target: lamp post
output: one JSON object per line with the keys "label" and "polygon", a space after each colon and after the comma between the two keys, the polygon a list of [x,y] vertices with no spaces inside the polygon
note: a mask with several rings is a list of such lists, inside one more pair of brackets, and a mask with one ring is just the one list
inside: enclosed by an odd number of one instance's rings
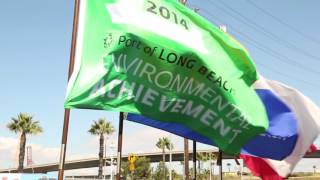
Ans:
{"label": "lamp post", "polygon": [[107,148],[106,142],[108,141],[108,137],[106,134],[105,137],[104,140],[105,138],[104,143],[104,155],[103,159],[104,157],[103,171],[103,179],[105,180],[106,174],[105,176],[106,172],[106,166],[105,168],[106,164],[106,160],[107,154],[106,156],[107,152],[106,154]]}
{"label": "lamp post", "polygon": [[212,176],[214,176],[214,165],[215,163],[211,161],[211,158],[210,161],[210,180],[212,180]]}
{"label": "lamp post", "polygon": [[114,142],[112,141],[110,145],[110,148],[112,153],[110,153],[110,170],[111,168],[110,172],[111,170],[110,175],[110,180],[113,180],[113,153],[116,147]]}

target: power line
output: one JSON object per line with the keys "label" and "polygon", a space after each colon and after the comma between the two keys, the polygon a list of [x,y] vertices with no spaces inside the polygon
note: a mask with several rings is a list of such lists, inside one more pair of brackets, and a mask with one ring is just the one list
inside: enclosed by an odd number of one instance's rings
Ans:
{"label": "power line", "polygon": [[[269,67],[266,65],[257,61],[254,62],[257,64],[258,64],[266,69],[282,76],[286,77],[290,79],[295,79],[303,83],[315,88],[318,85],[313,83],[300,78],[295,77],[284,73],[281,71],[279,71],[273,68]],[[277,58],[277,57],[271,54],[270,54],[266,51],[258,46],[257,46],[253,44],[250,44],[262,52],[268,55],[270,55],[276,58]],[[245,39],[244,41],[246,41]]]}
{"label": "power line", "polygon": [[[235,28],[232,28],[232,30],[238,34],[239,34],[249,41],[256,44],[257,46],[266,50],[270,53],[267,53],[271,55],[274,57],[279,58],[280,61],[288,65],[294,66],[300,69],[302,68],[306,70],[314,73],[320,75],[320,71],[315,70],[307,66],[305,66],[305,64],[297,62],[298,61],[293,60],[282,54],[260,43],[249,36],[239,31],[235,30]],[[288,62],[289,61],[291,62]]]}
{"label": "power line", "polygon": [[[284,73],[274,69],[270,67],[267,67],[266,65],[259,62],[256,62],[256,64],[258,64],[268,70],[285,77],[290,79],[294,79],[301,82],[314,88],[315,87],[319,85],[310,82],[303,79],[298,78]],[[279,59],[278,53],[275,53],[278,55],[272,54],[270,54],[270,52],[265,50],[262,46],[261,48],[259,44],[257,41],[252,41],[252,38],[251,41],[249,44],[253,46],[264,53],[273,57],[277,59]],[[222,22],[221,19],[218,18],[211,13],[204,9],[200,9],[202,10],[216,19]],[[219,24],[214,21],[212,23]],[[297,67],[302,68],[299,66],[294,66]],[[230,26],[233,30],[234,28]],[[251,40],[247,40],[247,42],[249,41]],[[288,65],[293,65],[291,64],[290,64]],[[270,49],[269,47],[268,49]],[[286,64],[288,64],[287,62]],[[307,71],[309,71],[308,69]]]}
{"label": "power line", "polygon": [[289,79],[294,79],[299,81],[305,84],[310,86],[311,87],[315,88],[316,84],[314,84],[303,79],[297,78],[289,75],[282,72],[269,67],[266,65],[259,62],[257,62],[255,63],[263,67],[269,71],[273,72]]}
{"label": "power line", "polygon": [[[228,15],[237,20],[240,21],[245,24],[256,30],[275,41],[281,44],[287,48],[295,52],[299,52],[304,55],[312,59],[314,59],[318,61],[320,60],[320,57],[314,55],[298,47],[292,43],[285,40],[281,38],[277,35],[273,33],[266,30],[265,28],[249,19],[225,3],[221,1],[217,1],[213,2],[214,1],[210,0],[208,1],[215,6],[225,10],[227,12],[229,12]],[[231,14],[235,14],[237,16],[235,16]],[[218,4],[214,2],[216,2],[220,3]]]}
{"label": "power line", "polygon": [[265,10],[257,5],[257,4],[250,0],[247,0],[247,2],[257,9],[261,11],[264,14],[270,17],[276,21],[284,26],[285,26],[298,34],[302,37],[304,37],[304,38],[313,42],[317,44],[320,44],[320,40],[319,40],[314,37],[310,37],[310,36],[306,34],[301,31],[300,31],[293,26],[278,18]]}
{"label": "power line", "polygon": [[[283,76],[291,79],[295,79],[303,83],[313,87],[315,88],[315,87],[319,85],[313,83],[300,78],[299,78],[286,74],[281,71],[279,71],[273,68],[269,67],[266,65],[257,61],[254,62],[257,64],[258,64],[268,70],[277,73],[275,74],[279,74]],[[258,45],[255,44],[251,42],[252,43],[248,43],[253,46],[254,46],[254,47],[262,52],[275,58],[279,58],[276,55],[272,54],[269,53],[269,52],[262,48]],[[247,40],[243,40],[247,42],[249,41]]]}
{"label": "power line", "polygon": [[[246,34],[236,30],[237,29],[230,25],[227,25],[235,32],[236,32],[244,37],[249,41],[255,43],[259,48],[260,49],[262,48],[270,52],[268,54],[279,59],[281,61],[291,66],[294,66],[299,68],[300,69],[304,69],[305,71],[312,72],[318,75],[320,74],[320,71],[315,70],[307,66],[304,65],[306,64],[303,64],[292,59],[262,44],[252,38],[248,35],[246,35]],[[210,12],[204,9],[201,9],[205,12],[214,18],[222,22],[222,20]],[[291,62],[288,62],[289,61]]]}

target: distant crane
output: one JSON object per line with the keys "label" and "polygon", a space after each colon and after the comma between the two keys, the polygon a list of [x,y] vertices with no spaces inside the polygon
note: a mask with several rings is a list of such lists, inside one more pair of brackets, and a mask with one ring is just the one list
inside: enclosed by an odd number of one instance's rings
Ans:
{"label": "distant crane", "polygon": [[32,154],[32,147],[31,146],[27,146],[26,148],[27,152],[27,167],[31,167],[33,165]]}

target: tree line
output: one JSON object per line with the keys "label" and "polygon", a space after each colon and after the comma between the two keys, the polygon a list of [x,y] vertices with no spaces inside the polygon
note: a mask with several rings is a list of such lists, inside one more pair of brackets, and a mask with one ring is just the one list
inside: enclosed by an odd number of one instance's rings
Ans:
{"label": "tree line", "polygon": [[[160,180],[169,179],[169,170],[166,165],[166,161],[165,156],[167,150],[172,151],[175,147],[168,137],[162,137],[158,139],[155,145],[162,153],[162,162],[161,160],[155,168],[151,166],[150,158],[144,157],[138,157],[135,163],[135,167],[134,171],[130,171],[128,161],[124,161],[121,167],[123,179],[151,179]],[[33,116],[26,113],[19,113],[17,117],[13,117],[9,123],[7,124],[7,128],[11,131],[17,134],[20,133],[20,139],[18,161],[18,172],[23,174],[24,164],[26,143],[27,139],[27,135],[35,135],[43,132],[43,129],[40,125],[39,121],[36,121]],[[92,123],[90,128],[87,132],[93,135],[99,136],[99,150],[98,155],[99,159],[98,170],[98,178],[103,179],[103,166],[105,165],[104,154],[105,135],[111,135],[115,130],[114,126],[105,118],[101,118]],[[201,167],[205,161],[214,160],[217,158],[214,153],[197,153],[198,166],[198,170],[197,179],[208,179],[207,175],[210,173],[205,168],[203,171]],[[183,177],[174,170],[172,170],[172,179],[182,179]],[[211,163],[210,164],[210,171],[212,170]]]}

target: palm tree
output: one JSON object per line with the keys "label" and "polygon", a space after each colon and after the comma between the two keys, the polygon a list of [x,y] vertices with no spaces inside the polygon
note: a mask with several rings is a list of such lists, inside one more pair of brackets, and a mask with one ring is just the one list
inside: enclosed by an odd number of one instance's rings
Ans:
{"label": "palm tree", "polygon": [[161,137],[163,138],[159,138],[157,143],[156,144],[157,147],[162,150],[163,161],[165,164],[165,151],[166,149],[169,150],[173,149],[173,145],[167,137]]}
{"label": "palm tree", "polygon": [[196,158],[198,161],[198,170],[200,174],[201,169],[201,165],[202,163],[200,162],[205,161],[207,160],[206,153],[204,152],[200,152],[196,153]]}
{"label": "palm tree", "polygon": [[101,118],[97,121],[94,121],[91,127],[88,131],[90,134],[94,135],[98,135],[100,136],[99,145],[99,163],[98,176],[99,178],[103,178],[102,171],[104,170],[102,170],[104,163],[103,159],[104,145],[104,135],[109,135],[113,133],[114,132],[114,128],[110,122],[108,122],[105,118]]}
{"label": "palm tree", "polygon": [[212,179],[211,175],[214,175],[214,169],[215,161],[217,160],[218,156],[215,152],[210,152],[212,153],[209,153],[210,169],[210,180]]}
{"label": "palm tree", "polygon": [[12,121],[11,122],[7,124],[7,128],[15,133],[21,133],[20,138],[19,155],[19,159],[18,172],[23,172],[24,159],[25,155],[26,137],[27,134],[37,134],[42,132],[43,131],[41,126],[40,126],[38,121],[34,121],[33,118],[33,117],[26,113],[19,113],[17,118],[11,118]]}
{"label": "palm tree", "polygon": [[163,176],[165,179],[166,175],[165,168],[166,170],[165,163],[165,150],[168,149],[166,150],[171,150],[173,149],[173,145],[170,141],[170,139],[166,137],[161,137],[163,138],[159,138],[157,143],[156,144],[157,147],[162,150],[163,166]]}
{"label": "palm tree", "polygon": [[216,159],[216,155],[212,152],[198,152],[196,155],[198,162],[198,171],[201,172],[201,168],[202,164],[203,163],[207,161],[212,161],[210,160]]}

